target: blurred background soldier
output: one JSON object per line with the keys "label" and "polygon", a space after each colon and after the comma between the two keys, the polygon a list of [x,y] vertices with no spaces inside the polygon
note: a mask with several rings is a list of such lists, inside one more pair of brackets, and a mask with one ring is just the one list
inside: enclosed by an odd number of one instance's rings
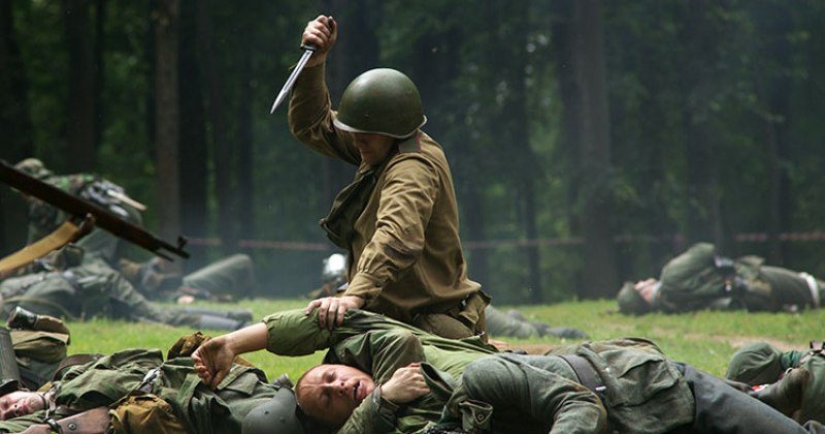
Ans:
{"label": "blurred background soldier", "polygon": [[[145,206],[127,196],[123,188],[95,174],[85,173],[66,175],[56,175],[45,167],[40,159],[28,158],[14,165],[17,169],[74,195],[85,199],[109,211],[130,223],[141,226],[142,222],[141,212],[146,210]],[[70,217],[62,211],[34,197],[24,195],[29,207],[28,212],[29,223],[28,238],[29,243],[39,240],[53,231]],[[76,243],[85,250],[87,257],[99,256],[112,264],[116,264],[122,249],[119,237],[99,228],[93,228],[91,232]]]}
{"label": "blurred background soldier", "polygon": [[161,309],[150,302],[142,295],[117,271],[112,268],[101,257],[93,256],[89,259],[76,260],[76,265],[62,269],[57,268],[6,279],[0,283],[0,316],[7,317],[15,307],[20,306],[35,313],[76,320],[82,320],[94,317],[103,317],[209,329],[233,330],[243,326],[253,318],[251,312],[245,310],[235,311],[223,311],[200,309],[188,311],[177,309]]}
{"label": "blurred background soldier", "polygon": [[707,309],[726,310],[745,309],[749,311],[794,311],[807,308],[818,309],[825,291],[825,282],[814,278],[810,274],[762,264],[765,260],[757,256],[746,256],[733,260],[717,254],[714,244],[698,243],[666,264],[663,268],[659,280],[651,278],[634,283],[626,282],[617,296],[620,311],[627,314],[642,314],[652,311],[675,313]]}
{"label": "blurred background soldier", "polygon": [[136,263],[124,258],[119,261],[120,271],[142,295],[151,300],[174,301],[180,304],[187,304],[199,299],[218,302],[230,302],[253,296],[257,290],[257,281],[252,260],[247,254],[235,254],[219,260],[186,275],[167,271],[165,266],[167,262],[157,257],[142,263]]}

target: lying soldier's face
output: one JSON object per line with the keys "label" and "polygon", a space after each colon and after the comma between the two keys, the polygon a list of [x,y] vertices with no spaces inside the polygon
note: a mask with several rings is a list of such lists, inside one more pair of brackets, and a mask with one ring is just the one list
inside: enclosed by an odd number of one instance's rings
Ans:
{"label": "lying soldier's face", "polygon": [[45,408],[45,399],[42,394],[34,392],[24,391],[15,391],[0,397],[0,420],[5,420],[30,414]]}
{"label": "lying soldier's face", "polygon": [[376,388],[373,379],[366,373],[358,369],[346,365],[324,364],[312,368],[303,375],[296,386],[296,397],[299,405],[306,414],[325,423],[331,427],[340,427],[347,420],[354,410]]}

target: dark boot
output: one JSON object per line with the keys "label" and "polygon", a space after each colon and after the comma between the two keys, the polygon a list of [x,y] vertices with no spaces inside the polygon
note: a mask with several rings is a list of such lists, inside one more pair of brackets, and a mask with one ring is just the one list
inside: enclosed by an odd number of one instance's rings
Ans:
{"label": "dark boot", "polygon": [[517,320],[526,322],[527,320],[525,316],[519,311],[514,309],[510,309],[505,313],[512,318]]}
{"label": "dark boot", "polygon": [[789,417],[792,417],[801,409],[803,397],[808,386],[811,376],[810,372],[805,368],[795,368],[787,371],[782,379],[764,388],[750,393],[753,396]]}
{"label": "dark boot", "polygon": [[587,339],[588,335],[579,329],[566,327],[552,327],[546,324],[540,323],[532,323],[540,333],[541,336],[552,336],[567,339]]}
{"label": "dark boot", "polygon": [[238,321],[249,322],[253,320],[253,313],[249,310],[231,310],[225,311],[202,308],[197,308],[189,307],[181,309],[181,310],[187,313],[226,318]]}
{"label": "dark boot", "polygon": [[215,330],[228,330],[233,331],[244,327],[247,323],[244,321],[238,321],[236,320],[218,316],[202,315],[198,326],[200,329]]}

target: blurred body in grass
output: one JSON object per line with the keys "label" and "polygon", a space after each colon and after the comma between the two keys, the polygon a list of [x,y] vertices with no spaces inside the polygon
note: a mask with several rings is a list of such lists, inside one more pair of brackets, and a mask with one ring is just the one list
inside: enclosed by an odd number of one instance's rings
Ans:
{"label": "blurred body in grass", "polygon": [[616,297],[621,313],[637,315],[655,311],[667,313],[680,313],[707,309],[718,310],[737,310],[777,312],[795,312],[805,309],[818,309],[825,296],[825,282],[814,278],[810,274],[764,264],[764,259],[753,255],[732,259],[720,255],[711,243],[698,243],[670,261],[664,266],[658,279],[651,278],[634,283],[626,282]]}
{"label": "blurred body in grass", "polygon": [[[25,275],[5,279],[0,284],[0,318],[5,319],[15,307],[20,306],[32,312],[72,320],[83,320],[95,317],[103,317],[140,322],[152,322],[170,325],[211,329],[234,330],[244,326],[253,317],[249,311],[192,310],[188,311],[178,308],[161,308],[145,298],[117,271],[111,267],[107,261],[98,255],[86,256],[80,247],[70,244],[60,251],[71,250],[81,257],[70,264],[63,261],[42,264],[42,270]],[[57,267],[58,263],[67,268]]]}

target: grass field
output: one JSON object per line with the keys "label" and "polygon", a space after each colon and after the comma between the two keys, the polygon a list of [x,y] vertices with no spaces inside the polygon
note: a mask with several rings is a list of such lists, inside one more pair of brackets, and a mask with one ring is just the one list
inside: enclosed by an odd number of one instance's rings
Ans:
{"label": "grass field", "polygon": [[[709,312],[681,315],[666,315],[656,314],[639,317],[624,316],[617,312],[615,300],[605,300],[534,306],[497,306],[503,310],[516,307],[531,320],[542,321],[555,326],[565,326],[578,328],[588,333],[591,339],[605,339],[628,336],[645,337],[653,340],[673,359],[686,362],[716,375],[723,375],[730,357],[736,349],[749,342],[768,341],[783,349],[806,348],[810,340],[823,338],[822,326],[823,312],[811,311],[795,314],[779,313]],[[69,353],[97,352],[106,353],[129,347],[160,348],[165,352],[178,337],[194,331],[186,328],[178,328],[104,320],[68,323],[73,334]],[[278,357],[264,351],[244,356],[265,371],[271,379],[285,372],[294,380],[304,371],[320,361],[322,354],[299,358]],[[304,307],[308,301],[300,299],[254,299],[228,305],[199,304],[198,306],[224,309],[245,308],[253,311],[256,319],[274,311]],[[531,340],[505,340],[513,347],[534,348],[537,344],[546,345],[562,343],[560,339],[543,338]],[[203,331],[214,336],[223,332]]]}

